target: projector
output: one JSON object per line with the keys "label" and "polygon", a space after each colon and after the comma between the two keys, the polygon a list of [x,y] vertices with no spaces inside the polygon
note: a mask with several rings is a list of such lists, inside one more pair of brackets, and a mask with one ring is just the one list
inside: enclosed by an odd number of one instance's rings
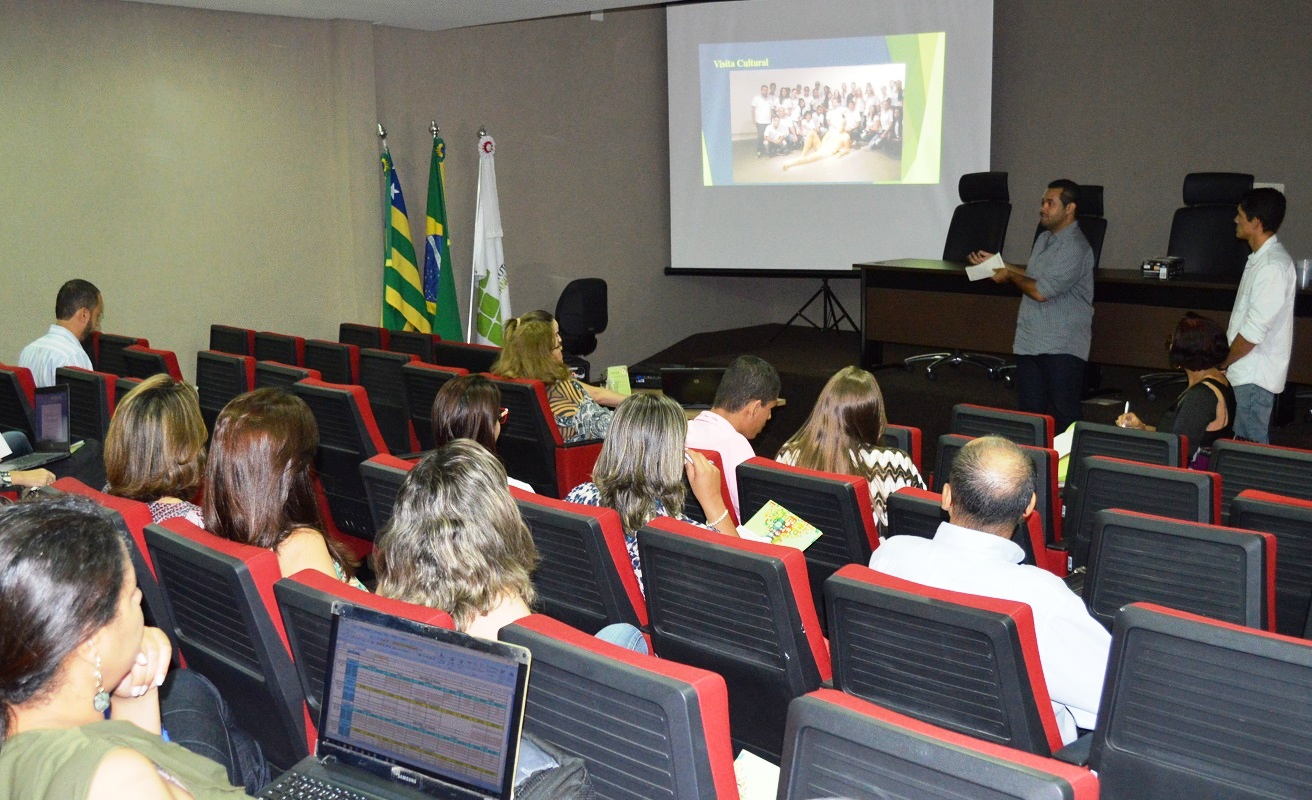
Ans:
{"label": "projector", "polygon": [[1176,279],[1182,277],[1184,268],[1184,259],[1177,257],[1146,258],[1141,264],[1141,274],[1143,278],[1166,280]]}

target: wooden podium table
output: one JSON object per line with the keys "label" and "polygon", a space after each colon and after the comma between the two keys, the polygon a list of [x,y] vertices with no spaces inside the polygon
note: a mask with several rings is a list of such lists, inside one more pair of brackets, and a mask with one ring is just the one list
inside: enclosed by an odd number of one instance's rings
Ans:
{"label": "wooden podium table", "polygon": [[[1011,353],[1020,293],[1013,285],[967,280],[965,264],[925,259],[900,259],[852,265],[861,275],[862,365],[872,366],[882,363],[882,344],[887,342],[1002,354]],[[1165,281],[1142,278],[1137,270],[1099,270],[1095,277],[1094,310],[1090,362],[1168,370],[1167,343],[1182,314],[1191,310],[1209,316],[1226,327],[1238,284],[1181,280]],[[1299,291],[1295,300],[1295,328],[1289,382],[1312,383],[1312,301],[1312,290]]]}

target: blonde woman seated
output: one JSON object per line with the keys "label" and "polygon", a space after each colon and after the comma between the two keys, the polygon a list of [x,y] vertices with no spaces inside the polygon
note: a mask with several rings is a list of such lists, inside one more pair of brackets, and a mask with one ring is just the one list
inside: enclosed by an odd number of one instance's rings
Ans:
{"label": "blonde woman seated", "polygon": [[926,488],[923,478],[907,453],[881,445],[886,426],[884,401],[878,384],[872,374],[856,367],[847,367],[835,374],[823,388],[811,413],[801,429],[783,445],[777,456],[779,462],[810,469],[862,477],[867,479],[875,520],[882,530],[887,525],[886,504],[889,496],[901,487]]}
{"label": "blonde woman seated", "polygon": [[558,324],[546,311],[533,311],[507,323],[501,355],[491,369],[494,374],[505,377],[539,380],[545,384],[551,409],[565,442],[604,437],[611,423],[612,411],[602,406],[618,406],[625,396],[600,387],[589,386],[575,379],[564,362]]}
{"label": "blonde woman seated", "polygon": [[148,378],[130,391],[116,407],[104,444],[104,456],[107,479],[107,493],[147,503],[155,523],[180,516],[199,526],[204,524],[201,508],[191,501],[200,485],[205,466],[205,447],[208,436],[200,408],[196,389],[163,373]]}
{"label": "blonde woman seated", "polygon": [[539,560],[537,548],[509,493],[506,472],[495,456],[471,440],[459,439],[427,454],[405,477],[397,496],[390,522],[377,539],[374,557],[378,594],[448,611],[461,631],[483,638],[496,639],[500,628],[530,614],[536,594],[530,577]]}
{"label": "blonde woman seated", "polygon": [[618,512],[623,526],[628,551],[640,588],[643,582],[635,532],[657,516],[669,516],[699,525],[683,514],[686,488],[683,482],[685,475],[709,522],[705,527],[732,536],[739,536],[722,497],[720,471],[700,453],[685,449],[687,422],[682,408],[670,398],[657,394],[636,394],[621,403],[593,470],[593,481],[576,486],[564,499],[568,502],[611,508]]}
{"label": "blonde woman seated", "polygon": [[284,577],[308,567],[365,588],[351,577],[352,565],[345,547],[326,536],[313,481],[313,463],[319,442],[317,423],[303,400],[280,389],[264,388],[236,397],[222,410],[216,422],[207,465],[204,504],[205,527],[217,535],[230,540],[275,551]]}

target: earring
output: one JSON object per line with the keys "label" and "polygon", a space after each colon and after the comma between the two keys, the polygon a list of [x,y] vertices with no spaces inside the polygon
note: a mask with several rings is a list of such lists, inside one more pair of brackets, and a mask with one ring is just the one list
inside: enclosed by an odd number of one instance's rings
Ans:
{"label": "earring", "polygon": [[100,656],[96,654],[94,667],[96,682],[96,692],[93,698],[93,707],[96,712],[103,714],[110,706],[110,695],[104,687]]}

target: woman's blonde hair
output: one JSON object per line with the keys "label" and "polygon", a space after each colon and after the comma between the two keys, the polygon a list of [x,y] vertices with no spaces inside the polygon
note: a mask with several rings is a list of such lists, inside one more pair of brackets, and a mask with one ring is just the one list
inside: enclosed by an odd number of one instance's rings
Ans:
{"label": "woman's blonde hair", "polygon": [[462,631],[478,617],[488,613],[507,596],[518,596],[530,607],[536,598],[531,576],[539,560],[537,548],[507,488],[506,472],[496,457],[470,439],[457,439],[425,456],[406,476],[398,493],[390,522],[378,537],[374,554],[378,594],[448,611]]}
{"label": "woman's blonde hair", "polygon": [[658,505],[669,515],[681,514],[687,490],[684,481],[684,452],[687,424],[683,409],[671,399],[663,395],[644,393],[634,395],[620,403],[593,470],[593,481],[597,488],[602,505],[617,510],[626,534],[631,535],[658,515]]}
{"label": "woman's blonde hair", "polygon": [[118,404],[110,423],[104,446],[104,457],[109,494],[150,503],[166,496],[190,501],[200,485],[204,470],[207,433],[195,388],[162,373],[148,378],[130,391]]}
{"label": "woman's blonde hair", "polygon": [[494,374],[506,377],[539,380],[548,386],[571,376],[569,368],[552,354],[558,344],[553,318],[545,312],[534,311],[505,323],[502,353],[491,369]]}
{"label": "woman's blonde hair", "polygon": [[782,446],[781,451],[797,451],[796,465],[806,468],[844,474],[859,474],[851,454],[863,448],[880,446],[887,423],[883,397],[879,385],[872,374],[852,365],[840,370],[824,386],[812,411],[801,429]]}

